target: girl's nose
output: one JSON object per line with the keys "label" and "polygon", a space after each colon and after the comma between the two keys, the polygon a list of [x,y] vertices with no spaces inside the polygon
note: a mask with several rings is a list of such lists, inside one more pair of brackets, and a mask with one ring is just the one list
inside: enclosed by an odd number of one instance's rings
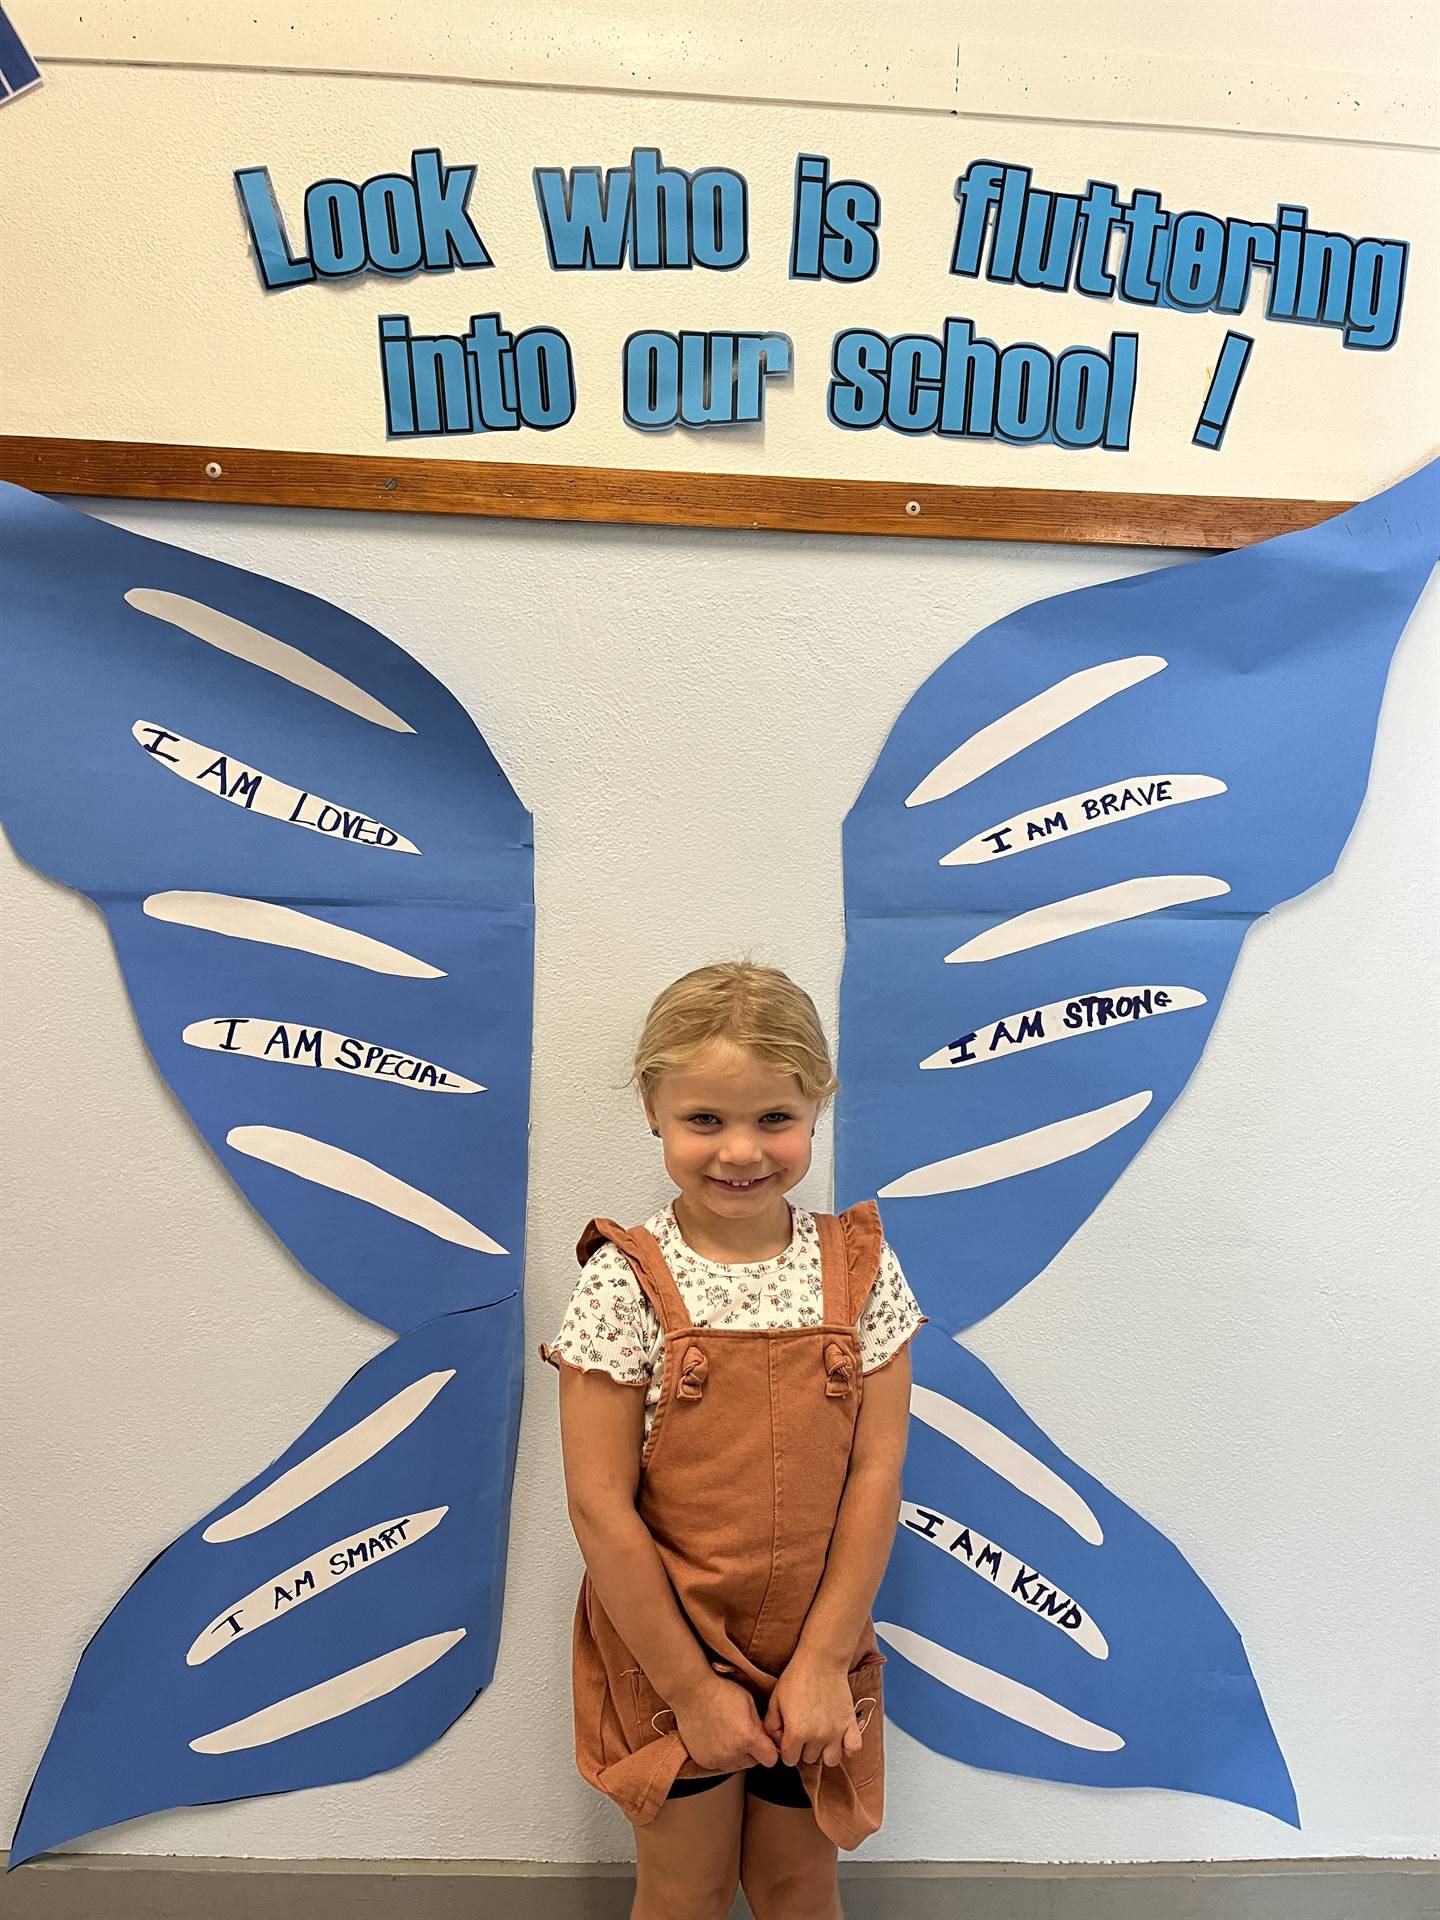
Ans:
{"label": "girl's nose", "polygon": [[743,1168],[755,1165],[762,1157],[759,1142],[754,1136],[742,1134],[727,1134],[721,1141],[719,1155],[721,1162],[728,1166]]}

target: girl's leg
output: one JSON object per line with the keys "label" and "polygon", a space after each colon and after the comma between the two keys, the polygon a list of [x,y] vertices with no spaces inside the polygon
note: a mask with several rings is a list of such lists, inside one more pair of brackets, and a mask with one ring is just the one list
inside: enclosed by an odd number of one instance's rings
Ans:
{"label": "girl's leg", "polygon": [[638,1885],[630,1920],[727,1920],[739,1881],[741,1825],[744,1807],[744,1773],[725,1779],[718,1787],[667,1802],[651,1825],[635,1828]]}
{"label": "girl's leg", "polygon": [[740,1880],[755,1920],[843,1920],[837,1881],[837,1847],[819,1829],[811,1809],[773,1805],[752,1795],[745,1800],[741,1845]]}

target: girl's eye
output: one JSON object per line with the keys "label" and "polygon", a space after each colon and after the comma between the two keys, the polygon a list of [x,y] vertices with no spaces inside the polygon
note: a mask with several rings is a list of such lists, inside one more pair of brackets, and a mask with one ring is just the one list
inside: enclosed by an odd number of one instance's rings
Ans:
{"label": "girl's eye", "polygon": [[777,1122],[783,1124],[788,1124],[795,1118],[792,1114],[782,1111],[776,1111],[763,1116],[763,1120],[767,1122]]}
{"label": "girl's eye", "polygon": [[717,1116],[704,1112],[690,1115],[690,1124],[706,1125],[717,1120]]}

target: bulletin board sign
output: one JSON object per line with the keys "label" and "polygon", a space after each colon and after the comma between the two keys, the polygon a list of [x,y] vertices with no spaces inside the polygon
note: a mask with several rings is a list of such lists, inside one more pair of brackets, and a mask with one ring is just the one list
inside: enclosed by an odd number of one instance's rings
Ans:
{"label": "bulletin board sign", "polygon": [[223,65],[205,74],[206,139],[177,145],[174,129],[201,76],[182,68],[108,62],[64,58],[0,125],[9,207],[5,301],[14,305],[0,475],[51,490],[551,517],[1190,545],[1234,545],[1320,520],[1430,452],[1440,309],[1434,260],[1435,153],[1410,141],[1269,137],[1226,126],[1120,125],[924,109],[768,101]]}

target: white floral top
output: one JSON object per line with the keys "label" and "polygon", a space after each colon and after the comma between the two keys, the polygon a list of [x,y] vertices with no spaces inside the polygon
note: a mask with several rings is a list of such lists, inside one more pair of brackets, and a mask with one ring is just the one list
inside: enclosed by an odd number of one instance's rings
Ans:
{"label": "white floral top", "polygon": [[[818,1231],[812,1213],[793,1206],[791,1245],[778,1256],[746,1264],[720,1263],[700,1257],[683,1239],[671,1204],[644,1224],[657,1240],[694,1324],[762,1329],[819,1325],[823,1317],[823,1285]],[[655,1313],[624,1254],[607,1242],[585,1264],[555,1341],[543,1350],[549,1362],[605,1371],[619,1383],[646,1387],[644,1430],[647,1436],[660,1395],[664,1339]],[[887,1242],[882,1249],[877,1279],[857,1325],[863,1372],[873,1372],[893,1357],[926,1321]]]}

